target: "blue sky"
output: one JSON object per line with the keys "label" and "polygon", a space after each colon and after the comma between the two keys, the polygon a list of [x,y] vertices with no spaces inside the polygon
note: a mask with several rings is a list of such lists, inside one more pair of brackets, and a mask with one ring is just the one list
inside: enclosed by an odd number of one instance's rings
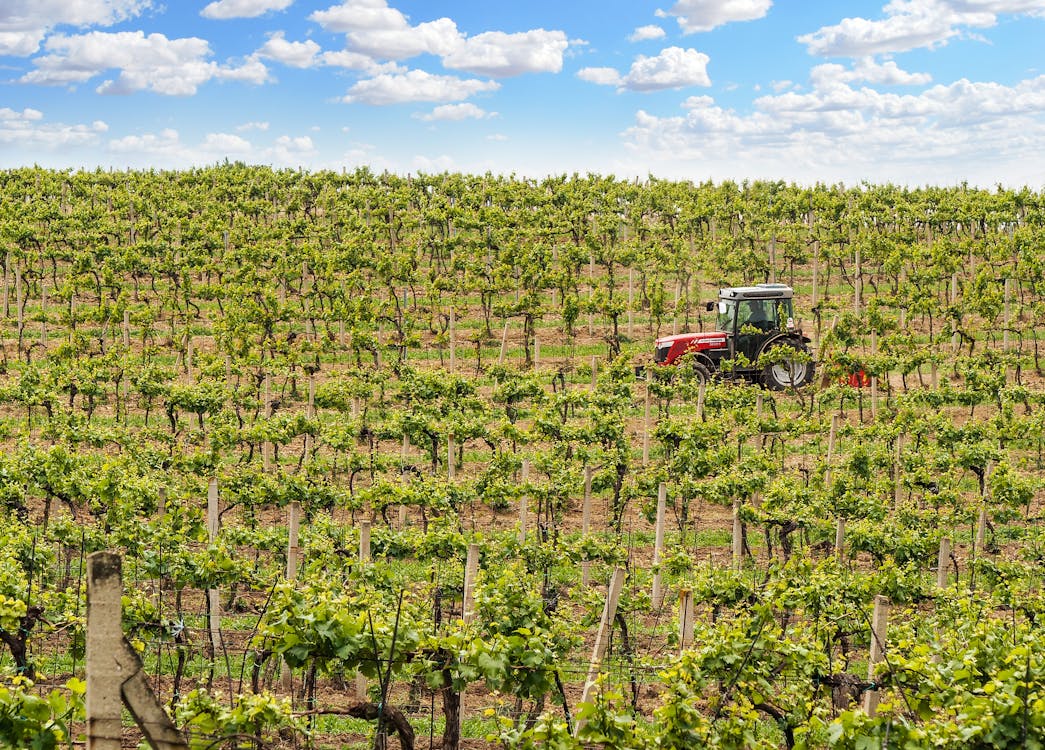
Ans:
{"label": "blue sky", "polygon": [[602,0],[529,0],[524,3],[394,0],[0,0],[0,166],[179,168],[231,160],[312,169],[370,168],[375,171],[500,173],[531,177],[578,172],[694,180],[780,179],[792,182],[1004,185],[1045,187],[1045,0]]}

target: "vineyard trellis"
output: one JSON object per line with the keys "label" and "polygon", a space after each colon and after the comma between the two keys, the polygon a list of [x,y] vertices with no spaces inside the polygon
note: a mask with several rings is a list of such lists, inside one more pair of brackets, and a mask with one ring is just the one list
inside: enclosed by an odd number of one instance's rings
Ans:
{"label": "vineyard trellis", "polygon": [[[9,520],[0,531],[0,717],[0,747],[73,743],[85,733],[84,666],[87,555],[110,548],[124,556],[123,628],[155,691],[192,747],[260,747],[367,743],[458,747],[464,738],[493,746],[738,747],[1006,747],[1045,741],[1041,616],[1043,386],[1038,334],[1045,311],[1044,199],[1033,191],[625,181],[592,175],[530,180],[492,176],[298,172],[230,164],[182,172],[82,172],[23,169],[0,172],[0,240],[4,269],[0,370],[0,498]],[[807,310],[821,381],[808,390],[770,394],[728,379],[705,385],[685,368],[651,368],[635,379],[657,333],[703,326],[700,303],[721,285],[786,280]],[[882,646],[882,596],[890,602],[887,649]]]}

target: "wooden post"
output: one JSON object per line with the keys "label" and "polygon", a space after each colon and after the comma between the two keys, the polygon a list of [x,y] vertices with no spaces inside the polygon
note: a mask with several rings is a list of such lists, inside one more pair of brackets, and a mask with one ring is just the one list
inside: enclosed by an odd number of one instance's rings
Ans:
{"label": "wooden post", "polygon": [[839,563],[844,560],[845,519],[839,516],[836,520],[835,553]]}
{"label": "wooden post", "polygon": [[[223,646],[221,631],[221,606],[217,589],[208,589],[206,593],[208,604],[208,623],[212,655],[216,656]],[[212,545],[216,543],[218,533],[220,529],[219,500],[217,478],[211,478],[208,484],[208,500],[207,523],[209,543]]]}
{"label": "wooden post", "polygon": [[358,559],[361,566],[364,566],[371,561],[371,522],[368,520],[364,520],[359,523],[360,534]]}
{"label": "wooden post", "polygon": [[898,507],[901,503],[902,499],[902,434],[897,436],[895,444],[894,469],[894,507]]}
{"label": "wooden post", "polygon": [[[606,599],[598,631],[596,635],[582,697],[582,702],[590,704],[603,657],[607,648],[609,637],[616,614],[617,607],[625,578],[625,570],[617,566],[610,581]],[[578,720],[575,726],[575,737],[584,725],[584,721]]]}
{"label": "wooden post", "polygon": [[540,342],[538,336],[535,334],[533,338],[534,349],[533,362],[533,366],[534,372],[538,370],[540,366]]}
{"label": "wooden post", "polygon": [[633,336],[633,319],[634,297],[633,283],[634,269],[629,267],[628,284],[628,299],[627,322],[627,335],[630,340]]}
{"label": "wooden post", "polygon": [[5,320],[10,317],[10,288],[9,290],[10,280],[9,273],[10,257],[10,253],[5,253],[3,271],[3,298],[2,307]]}
{"label": "wooden post", "polygon": [[[586,538],[590,529],[592,494],[592,478],[593,472],[591,466],[586,465],[584,468],[584,492],[582,510],[582,527],[581,534],[582,540]],[[581,564],[582,566],[582,587],[586,588],[589,584],[590,566],[590,560],[583,560]]]}
{"label": "wooden post", "polygon": [[835,446],[839,422],[839,416],[836,414],[831,416],[831,423],[828,440],[825,475],[824,480],[825,487],[829,487],[831,482],[832,465]]}
{"label": "wooden post", "polygon": [[292,501],[288,507],[288,540],[287,561],[286,578],[291,581],[296,579],[298,570],[299,556],[299,536],[300,516],[301,506],[299,501]]}
{"label": "wooden post", "polygon": [[468,546],[464,575],[463,588],[462,615],[465,624],[472,622],[475,616],[475,587],[479,566],[479,545],[471,542]]}
{"label": "wooden post", "polygon": [[694,633],[694,609],[692,592],[688,589],[684,589],[680,591],[679,602],[679,636],[680,652],[685,650],[692,645]]}
{"label": "wooden post", "polygon": [[527,535],[528,515],[528,503],[529,497],[525,486],[528,481],[529,477],[530,464],[529,460],[524,459],[522,463],[521,474],[521,483],[524,487],[519,502],[519,526],[518,539],[520,543],[524,543]]}
{"label": "wooden post", "polygon": [[455,482],[456,466],[456,449],[454,432],[449,432],[447,438],[447,477],[449,482]]}
{"label": "wooden post", "polygon": [[663,556],[665,529],[666,501],[666,483],[659,483],[656,513],[655,542],[653,554],[653,564],[654,570],[651,595],[651,602],[654,609],[660,609],[663,604],[664,595],[662,587],[662,573],[657,569]]}
{"label": "wooden post", "polygon": [[87,657],[86,688],[87,749],[92,750],[119,750],[122,744],[121,703],[127,707],[147,742],[155,750],[188,750],[188,744],[157,700],[144,671],[140,657],[122,634],[122,562],[118,554],[99,550],[88,556],[87,589],[88,594],[86,648]]}
{"label": "wooden post", "polygon": [[1011,325],[1011,278],[1005,278],[1004,283],[1003,316],[1004,316],[1003,339],[1003,350],[1008,352],[1009,346],[1009,329]]}
{"label": "wooden post", "polygon": [[114,645],[122,640],[122,586],[121,582],[122,564],[120,556],[112,552],[98,551],[88,555],[87,586],[86,674],[87,750],[120,750],[122,729],[121,712],[121,684],[123,680],[119,664],[112,658]]}
{"label": "wooden post", "polygon": [[498,364],[503,365],[506,356],[509,325],[509,321],[507,319],[505,322],[501,340],[500,351],[498,360]]}
{"label": "wooden post", "polygon": [[974,554],[982,554],[985,547],[986,532],[987,524],[987,508],[985,502],[980,508],[978,516],[974,545],[973,550]]}
{"label": "wooden post", "polygon": [[698,394],[696,406],[696,420],[703,420],[704,416],[704,407],[706,395],[707,382],[702,380],[698,386]]}
{"label": "wooden post", "polygon": [[[367,520],[362,520],[359,525],[360,534],[358,556],[359,564],[361,568],[365,567],[371,560],[371,522]],[[361,701],[367,699],[367,678],[361,673],[357,671],[355,681],[355,690],[357,698]]]}
{"label": "wooden post", "polygon": [[41,317],[40,344],[46,347],[47,341],[47,319],[48,297],[46,284],[41,282],[40,286],[41,294]]}
{"label": "wooden post", "polygon": [[854,312],[858,317],[861,313],[862,301],[862,276],[861,249],[858,245],[855,250],[854,288]]}
{"label": "wooden post", "polygon": [[456,374],[456,337],[455,314],[453,305],[451,305],[449,312],[449,370],[451,374]]}
{"label": "wooden post", "polygon": [[[890,603],[886,596],[877,595],[874,600],[874,606],[871,625],[872,627],[870,653],[868,663],[868,682],[875,683],[875,667],[884,657]],[[879,692],[875,689],[868,689],[864,695],[864,711],[870,716],[875,716],[879,699]]]}
{"label": "wooden post", "polygon": [[738,570],[741,566],[743,553],[743,529],[740,514],[741,503],[739,498],[734,498],[732,512],[732,557],[733,567]]}
{"label": "wooden post", "polygon": [[597,388],[597,382],[598,368],[597,359],[594,354],[591,358],[591,391],[594,392]]}
{"label": "wooden post", "polygon": [[[268,420],[272,415],[272,410],[270,390],[270,375],[266,372],[263,379],[262,411],[265,419]],[[263,472],[267,473],[271,471],[272,455],[272,443],[265,439],[262,443],[262,454]]]}
{"label": "wooden post", "polygon": [[[871,404],[871,414],[872,422],[877,421],[878,401],[878,379],[877,375],[872,375],[870,382]],[[871,352],[872,356],[877,355],[878,349],[877,331],[871,330]]]}
{"label": "wooden post", "polygon": [[642,450],[642,465],[645,466],[649,463],[649,452],[650,448],[649,439],[651,408],[651,392],[650,388],[651,380],[651,373],[647,368],[646,375],[646,379],[644,409],[644,420]]}
{"label": "wooden post", "polygon": [[936,586],[941,589],[946,588],[948,579],[948,566],[950,561],[952,545],[952,540],[948,537],[941,537],[938,555]]}

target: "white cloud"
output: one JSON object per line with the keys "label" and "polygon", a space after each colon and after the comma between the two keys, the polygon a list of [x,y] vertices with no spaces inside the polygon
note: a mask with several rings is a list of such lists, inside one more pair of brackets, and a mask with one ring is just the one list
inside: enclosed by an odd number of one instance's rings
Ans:
{"label": "white cloud", "polygon": [[430,54],[441,57],[452,53],[460,47],[463,37],[452,19],[442,18],[436,20],[402,28],[377,29],[362,31],[351,31],[346,34],[346,47],[351,51],[359,52],[377,59],[401,60],[424,54]]}
{"label": "white cloud", "polygon": [[67,25],[76,27],[107,26],[135,17],[152,5],[151,0],[5,0],[0,5],[0,55],[27,56],[37,52],[40,44],[49,31],[59,25]]}
{"label": "white cloud", "polygon": [[142,31],[112,33],[96,31],[77,36],[53,35],[47,40],[46,48],[49,53],[34,60],[36,68],[19,79],[24,83],[51,85],[73,85],[85,82],[109,70],[119,70],[118,79],[105,81],[95,89],[102,94],[123,94],[141,90],[149,90],[159,94],[184,96],[194,94],[200,85],[214,78],[259,83],[267,81],[267,69],[258,59],[249,59],[239,66],[221,66],[207,59],[211,54],[209,45],[205,40],[195,37],[172,39],[157,33],[146,36]]}
{"label": "white cloud", "polygon": [[262,147],[237,134],[216,132],[205,134],[199,142],[194,144],[184,142],[177,130],[168,128],[159,132],[125,136],[108,142],[108,151],[119,158],[114,160],[128,164],[180,168],[216,163],[226,159],[235,160],[239,159],[285,166],[297,166],[310,162],[319,154],[310,136],[278,136],[271,145]]}
{"label": "white cloud", "polygon": [[386,0],[345,0],[339,5],[330,7],[326,10],[313,12],[308,18],[327,30],[337,33],[345,33],[353,31],[405,29],[410,25],[401,11],[388,7]]}
{"label": "white cloud", "polygon": [[663,38],[667,34],[661,26],[652,25],[646,25],[636,28],[628,38],[632,42],[638,42]]}
{"label": "white cloud", "polygon": [[564,55],[571,43],[562,31],[537,29],[516,33],[489,31],[468,37],[460,31],[454,21],[445,17],[412,25],[403,13],[387,4],[386,0],[345,0],[340,4],[311,14],[309,18],[328,31],[345,34],[345,57],[335,58],[336,53],[325,53],[325,64],[366,70],[366,60],[403,60],[424,54],[440,57],[445,68],[494,77],[502,77],[538,72],[561,72]]}
{"label": "white cloud", "polygon": [[772,5],[772,0],[680,0],[665,14],[677,17],[678,24],[685,33],[702,32],[733,22],[757,20],[765,16]]}
{"label": "white cloud", "polygon": [[626,76],[621,76],[614,68],[585,68],[578,72],[578,76],[584,80],[601,85],[616,85],[620,91],[628,90],[644,92],[693,86],[710,86],[711,82],[707,72],[708,56],[694,49],[684,49],[677,47],[667,47],[654,57],[638,56]]}
{"label": "white cloud", "polygon": [[355,70],[367,70],[376,65],[375,61],[370,56],[355,52],[344,50],[323,52],[319,57],[320,62],[324,65],[334,67],[338,67]]}
{"label": "white cloud", "polygon": [[451,102],[466,99],[479,93],[497,90],[501,85],[492,81],[482,81],[475,79],[462,79],[452,76],[434,75],[421,70],[412,70],[406,73],[384,74],[357,82],[349,90],[343,101],[350,103],[358,102],[374,105],[383,105],[410,102]]}
{"label": "white cloud", "polygon": [[616,69],[608,67],[587,67],[578,71],[577,76],[583,80],[599,85],[610,85],[617,86],[621,84],[622,80],[622,76]]}
{"label": "white cloud", "polygon": [[299,166],[317,156],[318,152],[309,136],[290,137],[286,135],[278,137],[273,147],[263,150],[262,155],[263,160],[274,164],[286,166]]}
{"label": "white cloud", "polygon": [[997,13],[1045,15],[1045,2],[1041,0],[892,0],[882,8],[885,18],[874,20],[858,17],[846,17],[836,25],[823,27],[815,32],[797,37],[799,42],[806,45],[809,53],[821,56],[861,57],[922,48],[936,48],[965,33],[965,29],[993,28],[997,22]]}
{"label": "white cloud", "polygon": [[491,134],[486,137],[486,140],[496,142],[505,142],[509,140],[508,136],[500,133],[494,133],[496,134]]}
{"label": "white cloud", "polygon": [[483,119],[497,116],[496,112],[488,112],[472,103],[459,103],[442,105],[435,107],[432,112],[420,115],[415,115],[416,118],[427,122],[434,121],[459,121],[467,119]]}
{"label": "white cloud", "polygon": [[307,68],[314,65],[321,50],[320,45],[311,40],[300,42],[286,41],[284,32],[280,31],[271,34],[265,44],[257,50],[255,54],[261,57],[275,60],[287,66],[299,68]]}
{"label": "white cloud", "polygon": [[659,163],[669,170],[700,168],[713,177],[796,178],[794,165],[802,165],[810,183],[817,180],[939,182],[979,179],[993,185],[1001,174],[1041,174],[1045,161],[1039,146],[1045,136],[1045,75],[1010,86],[961,80],[951,84],[933,86],[917,94],[899,95],[866,88],[857,89],[838,79],[820,82],[820,87],[807,94],[792,92],[758,98],[753,113],[743,114],[720,107],[709,96],[688,97],[683,116],[659,117],[640,110],[624,137],[633,154],[644,160],[648,169]]}
{"label": "white cloud", "polygon": [[495,31],[482,33],[466,39],[452,51],[443,56],[444,67],[495,77],[513,76],[525,73],[558,73],[562,69],[563,55],[568,46],[567,38],[564,32],[539,29],[513,34]]}
{"label": "white cloud", "polygon": [[236,131],[243,132],[254,130],[265,131],[269,130],[269,123],[266,121],[250,121],[242,124],[236,127]]}
{"label": "white cloud", "polygon": [[237,18],[254,18],[271,11],[283,11],[292,4],[294,0],[216,0],[203,8],[199,15],[207,18],[223,20]]}
{"label": "white cloud", "polygon": [[108,131],[108,125],[102,121],[83,124],[47,123],[43,113],[31,108],[25,108],[19,111],[0,106],[0,144],[15,147],[7,150],[10,154],[23,153],[27,149],[41,149],[51,151],[61,151],[73,147],[98,145],[102,135]]}
{"label": "white cloud", "polygon": [[835,82],[865,82],[878,85],[926,85],[933,79],[929,73],[911,73],[903,70],[893,61],[878,63],[872,58],[863,58],[855,63],[851,70],[837,64],[824,64],[814,67],[809,75],[814,87],[822,87]]}

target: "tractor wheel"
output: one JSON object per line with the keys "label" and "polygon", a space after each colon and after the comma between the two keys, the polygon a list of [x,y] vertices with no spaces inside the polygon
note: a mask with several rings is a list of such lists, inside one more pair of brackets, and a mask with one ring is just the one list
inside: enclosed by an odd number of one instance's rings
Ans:
{"label": "tractor wheel", "polygon": [[698,384],[707,384],[711,382],[713,378],[711,371],[703,364],[699,362],[694,362],[692,366],[693,378]]}
{"label": "tractor wheel", "polygon": [[[777,363],[769,365],[765,368],[762,374],[762,383],[771,390],[782,390],[792,387],[801,387],[811,382],[814,374],[814,362],[785,359]],[[776,345],[789,347],[799,352],[805,353],[805,347],[795,340],[778,341]]]}

